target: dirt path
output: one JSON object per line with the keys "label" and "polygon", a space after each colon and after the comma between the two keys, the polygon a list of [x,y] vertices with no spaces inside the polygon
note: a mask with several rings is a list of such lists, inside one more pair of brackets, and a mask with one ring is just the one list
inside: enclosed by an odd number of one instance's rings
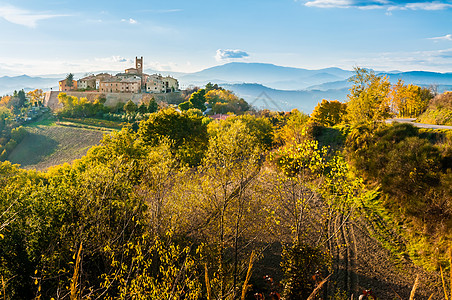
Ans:
{"label": "dirt path", "polygon": [[[416,294],[416,300],[426,300],[434,293],[433,299],[442,299],[438,275],[429,273],[414,265],[409,259],[402,257],[396,257],[382,246],[382,242],[397,244],[398,235],[383,225],[380,220],[374,220],[373,218],[361,217],[345,219],[344,215],[338,215],[333,224],[332,229],[339,232],[332,242],[334,265],[334,275],[329,285],[329,289],[346,291],[349,296],[353,294],[356,300],[363,289],[372,289],[379,299],[399,299],[408,300],[416,275],[420,274],[420,282]],[[380,240],[375,237],[378,236]]]}

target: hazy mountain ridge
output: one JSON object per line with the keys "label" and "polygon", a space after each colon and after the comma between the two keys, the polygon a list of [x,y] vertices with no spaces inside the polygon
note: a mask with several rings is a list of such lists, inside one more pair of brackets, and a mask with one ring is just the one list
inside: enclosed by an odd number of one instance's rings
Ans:
{"label": "hazy mountain ridge", "polygon": [[[203,86],[208,82],[217,83],[233,91],[250,103],[265,102],[259,97],[268,97],[266,103],[275,102],[267,108],[282,110],[289,110],[293,108],[297,108],[310,113],[318,102],[325,99],[345,101],[348,90],[352,85],[348,80],[355,72],[334,67],[312,70],[300,68],[278,66],[273,64],[233,62],[209,68],[198,72],[190,73],[163,71],[156,71],[148,68],[144,71],[149,74],[156,73],[173,76],[178,79],[182,88],[192,85]],[[25,75],[11,77],[7,76],[0,77],[0,95],[10,94],[15,90],[19,90],[23,88],[27,91],[39,88],[46,90],[58,88],[58,81],[65,77],[64,73],[32,77]],[[442,73],[423,71],[412,71],[408,72],[392,71],[387,72],[377,71],[377,75],[387,75],[392,83],[396,83],[399,78],[404,80],[406,84],[410,83],[427,87],[431,85],[437,85],[439,93],[452,88],[452,73]],[[77,73],[75,78],[83,77],[83,73]],[[89,73],[100,73],[102,71]]]}
{"label": "hazy mountain ridge", "polygon": [[58,81],[62,79],[54,78],[33,77],[26,75],[21,75],[19,76],[6,76],[0,77],[0,96],[7,94],[12,94],[14,90],[19,90],[23,89],[26,91],[33,90],[37,88],[41,89],[46,90],[51,88],[58,89]]}
{"label": "hazy mountain ridge", "polygon": [[344,70],[337,68],[330,68],[315,70],[301,69],[303,68],[284,67],[271,64],[257,63],[241,63],[235,62],[210,68],[197,72],[184,75],[179,78],[181,82],[204,85],[213,79],[226,83],[243,83],[256,82],[276,89],[297,90],[301,90],[311,85],[323,83],[329,81],[334,81],[349,78],[354,72]]}
{"label": "hazy mountain ridge", "polygon": [[243,98],[257,109],[267,109],[281,111],[289,111],[296,108],[306,113],[311,113],[317,104],[319,102],[323,99],[327,99],[345,101],[349,88],[335,89],[331,89],[326,91],[316,90],[308,90],[290,91],[274,89],[258,84],[242,83],[244,84],[221,84],[222,87],[233,91],[239,96]]}

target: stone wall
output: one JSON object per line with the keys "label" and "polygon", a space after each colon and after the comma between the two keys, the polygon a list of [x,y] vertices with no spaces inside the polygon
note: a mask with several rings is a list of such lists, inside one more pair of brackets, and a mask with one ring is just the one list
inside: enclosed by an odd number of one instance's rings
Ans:
{"label": "stone wall", "polygon": [[108,94],[97,92],[78,92],[70,91],[66,92],[56,91],[50,91],[45,93],[44,105],[54,110],[63,107],[58,101],[58,95],[61,93],[66,93],[67,95],[74,96],[79,98],[86,97],[90,101],[94,101],[98,97],[106,97],[107,100],[105,104],[106,106],[113,107],[120,102],[126,103],[127,101],[131,100],[138,105],[144,99],[150,99],[152,96],[158,102],[164,102],[170,104],[177,104],[182,103],[181,92],[155,94],[145,93],[135,94],[137,93],[106,93]]}

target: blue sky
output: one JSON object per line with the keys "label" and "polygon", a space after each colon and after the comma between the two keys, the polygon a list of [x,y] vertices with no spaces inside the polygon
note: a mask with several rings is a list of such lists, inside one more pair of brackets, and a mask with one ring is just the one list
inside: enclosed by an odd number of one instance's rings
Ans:
{"label": "blue sky", "polygon": [[145,68],[190,72],[233,61],[274,63],[278,65],[314,69],[334,66],[350,70],[355,66],[369,67],[378,70],[426,70],[452,73],[452,0],[425,1],[355,0],[283,0],[175,1],[132,0],[126,1],[82,0],[76,1],[54,0],[0,0],[0,76],[26,74],[30,75],[107,70],[120,70],[132,66],[135,56],[144,56]]}

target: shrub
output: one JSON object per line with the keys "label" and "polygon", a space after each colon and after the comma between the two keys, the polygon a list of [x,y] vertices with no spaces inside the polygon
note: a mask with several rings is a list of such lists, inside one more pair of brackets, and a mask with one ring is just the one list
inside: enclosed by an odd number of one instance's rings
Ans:
{"label": "shrub", "polygon": [[331,264],[331,260],[330,255],[320,249],[304,244],[294,244],[292,247],[286,247],[283,251],[283,259],[281,266],[284,273],[284,278],[283,282],[284,286],[284,299],[289,300],[307,299],[314,289],[315,287],[315,281],[311,278],[318,271],[327,270]]}

